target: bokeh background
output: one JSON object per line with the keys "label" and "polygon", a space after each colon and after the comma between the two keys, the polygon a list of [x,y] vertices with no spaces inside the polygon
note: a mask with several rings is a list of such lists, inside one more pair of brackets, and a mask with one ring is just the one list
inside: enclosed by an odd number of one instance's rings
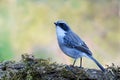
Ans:
{"label": "bokeh background", "polygon": [[[56,61],[58,63],[68,64],[72,64],[74,60],[70,58],[62,53],[57,43],[55,27],[53,23],[58,20],[64,20],[70,25],[74,32],[76,32],[86,43],[89,47],[92,52],[93,52],[93,56],[104,66],[107,65],[111,65],[111,63],[115,63],[116,65],[120,65],[120,0],[0,0],[0,61],[7,60],[14,60],[19,61],[21,57],[21,53],[22,54],[26,53],[35,55],[35,57],[40,58],[46,59],[47,58],[51,58],[52,61]],[[84,58],[83,62],[83,66],[86,67],[98,68],[95,64],[95,63],[88,59]],[[79,59],[76,64],[77,65],[79,65]]]}

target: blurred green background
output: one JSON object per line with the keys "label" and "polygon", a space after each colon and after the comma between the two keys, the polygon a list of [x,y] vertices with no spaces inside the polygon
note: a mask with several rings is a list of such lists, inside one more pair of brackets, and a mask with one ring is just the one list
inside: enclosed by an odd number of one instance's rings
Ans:
{"label": "blurred green background", "polygon": [[[16,61],[20,60],[20,55],[24,53],[34,54],[37,58],[51,58],[53,62],[54,61],[65,64],[72,64],[73,60],[67,56],[62,53],[58,46],[56,36],[55,27],[53,23],[58,20],[61,19],[67,21],[73,30],[75,32],[84,40],[89,47],[92,52],[93,52],[93,56],[103,65],[114,63],[118,65],[120,65],[120,5],[120,1],[118,0],[0,0],[0,61],[7,60],[16,60]],[[95,63],[88,59],[84,58],[83,62],[83,66],[88,67],[96,67]],[[80,65],[78,60],[76,65]]]}

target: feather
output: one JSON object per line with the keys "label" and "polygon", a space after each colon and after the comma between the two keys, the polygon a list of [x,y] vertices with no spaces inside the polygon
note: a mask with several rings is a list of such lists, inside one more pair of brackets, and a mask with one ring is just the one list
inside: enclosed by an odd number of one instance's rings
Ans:
{"label": "feather", "polygon": [[92,53],[87,46],[84,41],[83,41],[79,38],[80,37],[75,34],[76,33],[71,32],[70,32],[66,33],[66,34],[63,39],[64,40],[64,44],[66,47],[73,48],[82,52],[86,53],[88,55],[92,55]]}

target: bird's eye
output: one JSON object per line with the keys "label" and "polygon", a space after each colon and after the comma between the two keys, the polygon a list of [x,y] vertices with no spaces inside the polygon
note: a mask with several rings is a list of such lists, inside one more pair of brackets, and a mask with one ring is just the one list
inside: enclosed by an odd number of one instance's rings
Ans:
{"label": "bird's eye", "polygon": [[63,23],[59,23],[59,25],[63,30],[68,31],[69,29],[67,25]]}
{"label": "bird's eye", "polygon": [[64,24],[63,23],[59,23],[59,26],[64,26]]}

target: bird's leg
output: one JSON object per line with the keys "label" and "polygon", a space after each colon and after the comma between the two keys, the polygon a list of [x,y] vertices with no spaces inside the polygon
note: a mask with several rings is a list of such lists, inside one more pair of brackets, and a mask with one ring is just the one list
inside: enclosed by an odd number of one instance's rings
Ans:
{"label": "bird's leg", "polygon": [[80,59],[80,69],[82,66],[82,56]]}
{"label": "bird's leg", "polygon": [[75,59],[73,63],[73,67],[75,65],[76,59]]}

